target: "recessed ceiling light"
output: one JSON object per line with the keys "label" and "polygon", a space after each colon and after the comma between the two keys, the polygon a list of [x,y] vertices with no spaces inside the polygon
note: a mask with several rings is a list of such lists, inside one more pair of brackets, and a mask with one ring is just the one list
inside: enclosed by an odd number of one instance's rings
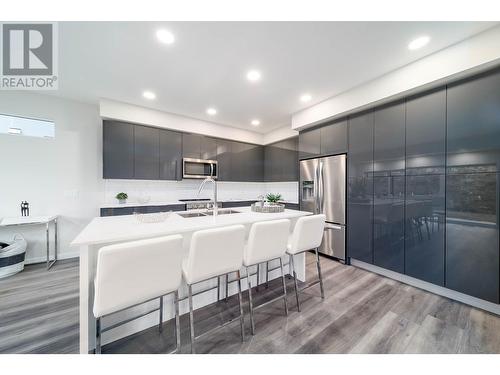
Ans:
{"label": "recessed ceiling light", "polygon": [[260,125],[260,121],[257,119],[255,119],[251,121],[251,125],[255,126],[259,126]]}
{"label": "recessed ceiling light", "polygon": [[408,44],[408,49],[411,50],[416,50],[421,48],[428,44],[430,40],[430,37],[426,36],[422,36],[415,39]]}
{"label": "recessed ceiling light", "polygon": [[156,98],[156,94],[150,91],[144,91],[143,93],[143,97],[149,100],[154,100]]}
{"label": "recessed ceiling light", "polygon": [[303,94],[300,98],[301,101],[305,103],[305,102],[309,102],[312,98],[313,97],[309,94]]}
{"label": "recessed ceiling light", "polygon": [[12,128],[12,127],[8,129],[8,133],[10,134],[14,134],[18,135],[22,134],[22,129],[18,128]]}
{"label": "recessed ceiling light", "polygon": [[171,31],[164,29],[159,29],[156,33],[156,35],[159,41],[165,44],[170,44],[174,43],[175,39],[175,37]]}
{"label": "recessed ceiling light", "polygon": [[206,111],[207,114],[211,116],[213,116],[217,114],[217,110],[216,109],[211,107],[212,108],[208,108]]}
{"label": "recessed ceiling light", "polygon": [[247,74],[247,79],[252,82],[255,82],[260,80],[261,78],[261,74],[259,71],[255,70],[249,70]]}

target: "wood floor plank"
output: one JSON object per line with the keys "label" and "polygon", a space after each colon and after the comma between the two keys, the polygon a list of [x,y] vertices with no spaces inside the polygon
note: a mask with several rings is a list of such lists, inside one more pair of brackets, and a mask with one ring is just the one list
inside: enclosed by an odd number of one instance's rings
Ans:
{"label": "wood floor plank", "polygon": [[360,339],[356,345],[349,353],[353,353],[394,354],[403,353],[415,333],[416,333],[420,326],[416,323],[393,312],[391,310],[385,315]]}
{"label": "wood floor plank", "polygon": [[415,334],[414,334],[405,350],[405,353],[420,354],[444,354],[459,353],[466,334],[464,329],[440,319],[428,315],[424,320]]}

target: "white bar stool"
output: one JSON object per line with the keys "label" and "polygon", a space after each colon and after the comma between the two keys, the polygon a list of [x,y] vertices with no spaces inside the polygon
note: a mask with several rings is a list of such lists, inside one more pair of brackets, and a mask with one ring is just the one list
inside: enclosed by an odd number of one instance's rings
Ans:
{"label": "white bar stool", "polygon": [[229,321],[204,333],[199,336],[195,336],[194,327],[192,285],[231,273],[236,272],[238,277],[238,293],[240,313],[239,317],[240,321],[242,341],[244,338],[244,320],[241,290],[240,269],[242,265],[243,253],[245,237],[245,227],[242,225],[235,225],[226,227],[203,230],[195,232],[192,237],[188,257],[184,259],[182,267],[184,278],[188,286],[188,291],[191,346],[191,352],[195,353],[195,341],[217,329],[221,328],[234,321],[233,319]]}
{"label": "white bar stool", "polygon": [[[93,312],[96,319],[96,354],[101,354],[101,334],[138,318],[159,310],[159,330],[162,331],[163,315],[163,296],[174,293],[175,317],[176,327],[175,331],[176,341],[176,352],[180,347],[180,334],[178,292],[182,279],[181,268],[183,253],[181,235],[168,236],[113,245],[103,247],[99,250],[97,262],[96,276],[94,281],[95,289]],[[101,328],[101,319],[106,316],[152,300],[159,298],[159,307],[105,328]]]}
{"label": "white bar stool", "polygon": [[[249,305],[252,335],[255,335],[254,310],[255,310],[283,298],[284,303],[285,313],[288,316],[288,312],[285,275],[283,269],[283,265],[282,256],[286,253],[288,239],[290,231],[290,220],[285,219],[254,223],[251,227],[247,244],[245,248],[243,259],[243,265],[246,269],[248,285]],[[253,306],[252,295],[251,275],[249,267],[263,263],[266,263],[266,274],[274,270],[267,267],[268,262],[279,258],[282,277],[283,289],[283,294],[275,298],[255,307]]]}
{"label": "white bar stool", "polygon": [[296,272],[293,261],[293,256],[310,250],[315,249],[318,275],[318,280],[314,281],[300,290],[303,290],[320,283],[321,298],[324,299],[324,292],[318,248],[321,244],[323,237],[326,217],[323,213],[318,215],[314,215],[302,217],[297,220],[293,233],[290,237],[286,252],[290,257],[289,266],[293,273],[295,294],[296,296],[297,309],[300,313],[299,294]]}

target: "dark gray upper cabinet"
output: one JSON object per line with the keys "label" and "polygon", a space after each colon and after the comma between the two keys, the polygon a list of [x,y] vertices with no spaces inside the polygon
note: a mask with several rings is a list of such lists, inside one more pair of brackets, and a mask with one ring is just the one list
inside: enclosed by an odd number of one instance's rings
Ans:
{"label": "dark gray upper cabinet", "polygon": [[210,160],[216,160],[217,156],[217,141],[215,138],[207,137],[202,137],[201,142],[201,149],[200,151],[201,159]]}
{"label": "dark gray upper cabinet", "polygon": [[349,121],[349,145],[348,172],[350,177],[368,177],[372,175],[373,171],[373,158],[374,116],[372,111],[350,118]]}
{"label": "dark gray upper cabinet", "polygon": [[499,171],[500,153],[500,74],[498,70],[494,73],[485,74],[475,78],[449,86],[447,96],[447,165],[450,173],[491,172]]}
{"label": "dark gray upper cabinet", "polygon": [[159,134],[160,154],[160,179],[165,180],[182,180],[182,134],[178,132],[161,129]]}
{"label": "dark gray upper cabinet", "polygon": [[159,179],[160,173],[160,147],[159,143],[160,131],[159,129],[150,127],[135,125],[134,132],[134,179]]}
{"label": "dark gray upper cabinet", "polygon": [[108,179],[129,179],[134,178],[134,125],[127,123],[116,121],[111,121],[105,120],[103,123],[103,178]]}
{"label": "dark gray upper cabinet", "polygon": [[250,168],[250,174],[247,178],[247,181],[256,181],[254,182],[264,181],[264,147],[260,145],[252,145],[252,146],[249,152]]}
{"label": "dark gray upper cabinet", "polygon": [[188,158],[201,159],[201,136],[196,134],[190,134],[182,133],[182,153],[184,158]]}
{"label": "dark gray upper cabinet", "polygon": [[231,181],[263,181],[263,164],[264,152],[262,146],[240,142],[232,142],[232,152],[231,175]]}
{"label": "dark gray upper cabinet", "polygon": [[361,115],[353,117],[349,119],[349,146],[348,169],[349,180],[348,185],[348,256],[369,263],[373,263],[373,151],[373,111]]}
{"label": "dark gray upper cabinet", "polygon": [[438,285],[444,286],[445,242],[445,175],[412,175],[406,177],[405,228],[405,274]]}
{"label": "dark gray upper cabinet", "polygon": [[446,133],[446,91],[442,88],[441,90],[433,92],[408,100],[406,104],[406,171],[407,175],[437,174],[443,174],[445,167]]}
{"label": "dark gray upper cabinet", "polygon": [[218,181],[232,181],[232,145],[234,142],[227,140],[218,139],[217,142],[217,159],[218,165],[217,164]]}
{"label": "dark gray upper cabinet", "polygon": [[446,189],[446,242],[447,246],[446,255],[446,287],[470,295],[499,304],[499,270],[500,266],[499,257],[498,202],[499,190],[498,177],[497,173],[476,173],[472,174],[447,174]]}
{"label": "dark gray upper cabinet", "polygon": [[299,155],[299,159],[311,158],[312,157],[321,156],[344,153],[347,152],[348,145],[347,142],[347,132],[348,134],[347,120],[346,119],[311,130],[300,132],[298,144]]}
{"label": "dark gray upper cabinet", "polygon": [[404,103],[398,103],[374,111],[374,170],[377,176],[404,175],[405,163],[405,108]]}
{"label": "dark gray upper cabinet", "polygon": [[327,155],[338,154],[347,152],[347,136],[348,132],[347,123],[346,119],[320,128],[320,151],[321,155]]}
{"label": "dark gray upper cabinet", "polygon": [[302,159],[318,156],[321,154],[321,140],[320,129],[318,128],[316,129],[300,132],[299,137],[299,158]]}
{"label": "dark gray upper cabinet", "polygon": [[217,143],[216,139],[196,134],[191,134],[185,133],[182,135],[183,143],[183,157],[188,158],[211,160],[215,160],[217,156]]}
{"label": "dark gray upper cabinet", "polygon": [[271,144],[265,146],[265,154],[264,179],[268,182],[275,182],[298,181],[298,140],[297,136],[292,138],[288,139]]}

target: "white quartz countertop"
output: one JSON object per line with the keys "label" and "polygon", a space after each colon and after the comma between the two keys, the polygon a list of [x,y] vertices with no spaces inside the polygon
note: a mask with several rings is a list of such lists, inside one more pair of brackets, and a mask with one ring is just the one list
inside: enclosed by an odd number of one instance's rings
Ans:
{"label": "white quartz countertop", "polygon": [[291,219],[312,214],[310,212],[286,209],[281,213],[260,213],[252,212],[250,207],[237,207],[232,209],[240,212],[239,213],[220,215],[216,217],[210,216],[185,218],[181,216],[176,212],[171,213],[166,220],[160,223],[141,223],[132,215],[101,217],[94,218],[71,243],[71,246],[94,245],[154,237],[165,235],[178,234],[204,229],[239,224],[250,224],[261,221],[281,219],[287,218]]}

